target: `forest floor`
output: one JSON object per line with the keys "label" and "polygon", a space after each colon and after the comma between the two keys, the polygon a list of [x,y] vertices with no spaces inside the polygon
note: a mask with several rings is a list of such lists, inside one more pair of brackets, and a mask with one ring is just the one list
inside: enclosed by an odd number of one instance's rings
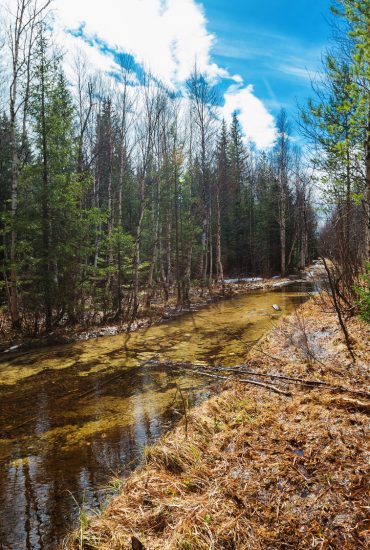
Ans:
{"label": "forest floor", "polygon": [[[80,532],[66,544],[67,548],[97,548],[101,550],[144,548],[148,550],[271,549],[353,549],[369,548],[368,480],[369,452],[366,436],[370,407],[368,388],[370,359],[370,327],[354,317],[347,322],[356,361],[349,354],[335,314],[326,299],[318,296],[306,303],[294,314],[285,318],[250,352],[246,362],[248,370],[259,374],[235,373],[225,383],[223,391],[186,415],[176,428],[147,450],[144,463],[121,486],[120,493],[100,516],[81,523]],[[273,386],[275,391],[240,381],[240,377]],[[307,386],[292,378],[312,381]],[[277,390],[291,395],[278,394]]]}
{"label": "forest floor", "polygon": [[139,328],[145,328],[153,324],[170,319],[205,306],[214,301],[231,298],[241,294],[258,290],[270,290],[276,287],[287,285],[295,281],[289,278],[273,277],[275,278],[251,278],[243,280],[227,279],[224,288],[220,285],[213,286],[211,291],[192,284],[190,295],[191,304],[190,309],[185,307],[180,308],[176,306],[176,295],[173,288],[169,295],[169,299],[165,301],[162,289],[156,289],[150,307],[145,306],[146,292],[142,291],[140,297],[141,303],[138,318],[129,326],[128,322],[120,323],[108,323],[93,324],[89,327],[78,325],[67,325],[58,327],[51,333],[33,337],[18,331],[12,331],[8,319],[0,314],[0,353],[25,351],[35,348],[63,344],[81,340],[86,340],[106,336],[113,336],[128,330],[133,331]]}

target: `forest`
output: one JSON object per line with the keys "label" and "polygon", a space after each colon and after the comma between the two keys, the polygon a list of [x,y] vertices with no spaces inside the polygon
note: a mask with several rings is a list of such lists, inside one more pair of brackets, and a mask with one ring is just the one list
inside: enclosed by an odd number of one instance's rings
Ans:
{"label": "forest", "polygon": [[194,284],[209,292],[226,277],[285,275],[305,267],[318,252],[318,236],[324,252],[346,268],[336,277],[344,281],[348,300],[369,252],[369,205],[368,20],[367,3],[345,2],[347,21],[338,23],[336,42],[323,60],[323,73],[313,80],[314,99],[302,107],[295,130],[306,138],[304,151],[295,140],[288,114],[282,109],[278,118],[275,147],[263,152],[244,139],[236,111],[231,120],[220,119],[218,87],[196,65],[179,94],[168,89],[148,70],[138,69],[130,55],[119,54],[120,73],[112,75],[94,72],[80,51],[75,54],[69,78],[65,75],[62,50],[53,43],[50,6],[33,0],[17,1],[17,12],[3,14],[1,53],[2,62],[0,143],[1,265],[1,307],[13,327],[34,335],[62,324],[93,324],[135,319],[140,307],[149,307],[155,295],[167,301],[170,292],[175,292],[179,308],[190,303],[190,287]]}
{"label": "forest", "polygon": [[289,115],[282,109],[278,121],[278,135],[273,150],[261,151],[245,141],[236,112],[230,121],[220,119],[218,88],[195,66],[181,93],[172,93],[149,71],[138,71],[129,55],[119,55],[120,73],[112,76],[91,72],[88,60],[77,51],[70,79],[65,76],[63,53],[53,42],[49,2],[44,5],[34,0],[17,2],[17,11],[3,21],[2,60],[2,90],[0,107],[1,307],[11,326],[33,336],[59,325],[86,325],[136,319],[140,307],[148,308],[156,295],[165,301],[175,292],[178,307],[189,305],[191,285],[197,285],[208,293],[215,284],[221,285],[225,277],[285,275],[305,267],[316,253],[317,214],[314,206],[313,175],[299,147],[292,142]]}
{"label": "forest", "polygon": [[[369,548],[367,427],[369,414],[370,268],[370,0],[325,0],[234,2],[223,0],[106,0],[105,5],[89,0],[0,0],[0,549],[8,550],[249,550],[338,548],[353,550]],[[158,69],[168,52],[172,79]],[[301,66],[306,59],[319,69],[308,76]],[[269,140],[258,140],[255,133],[267,127]],[[252,60],[256,75],[248,75]]]}

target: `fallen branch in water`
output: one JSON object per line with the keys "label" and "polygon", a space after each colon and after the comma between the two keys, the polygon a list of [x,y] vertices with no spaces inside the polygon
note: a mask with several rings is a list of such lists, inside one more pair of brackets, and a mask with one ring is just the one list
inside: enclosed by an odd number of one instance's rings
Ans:
{"label": "fallen branch in water", "polygon": [[187,363],[172,363],[166,362],[165,365],[169,367],[179,367],[193,369],[203,368],[207,368],[218,371],[225,372],[230,372],[243,374],[247,374],[259,377],[263,377],[279,379],[286,381],[292,381],[303,385],[312,386],[330,386],[328,383],[321,381],[304,379],[295,377],[291,377],[269,373],[265,373],[257,372],[247,369],[244,365],[237,365],[233,367],[228,367],[222,366],[213,367],[215,366],[210,367],[206,365]]}
{"label": "fallen branch in water", "polygon": [[[264,373],[252,371],[246,368],[242,365],[238,365],[233,367],[223,367],[225,366],[211,367],[206,365],[187,363],[174,363],[166,362],[165,365],[169,367],[176,367],[185,368],[193,371],[194,372],[201,372],[195,369],[200,369],[208,368],[211,370],[215,370],[219,372],[230,372],[236,374],[247,374],[259,377],[266,377],[281,380],[288,384],[291,382],[304,386],[311,387],[321,387],[330,391],[344,393],[348,393],[365,397],[370,398],[370,392],[363,390],[358,390],[341,386],[335,386],[323,381],[304,379],[295,377],[291,377],[269,373]],[[257,385],[261,384],[255,381],[251,381]],[[225,376],[224,379],[230,379],[230,376]],[[275,386],[270,386],[266,385],[267,387],[276,388]],[[237,378],[238,382],[243,380]],[[286,395],[291,395],[290,393]]]}
{"label": "fallen branch in water", "polygon": [[[290,397],[292,394],[289,392],[281,390],[275,386],[256,381],[250,379],[246,379],[234,378],[234,380],[240,382],[255,385],[272,391],[279,394]],[[228,380],[233,379],[229,376],[225,376],[206,373],[203,371],[192,369],[192,372],[205,376],[218,379]]]}
{"label": "fallen branch in water", "polygon": [[235,372],[243,374],[249,374],[255,376],[272,378],[279,379],[286,381],[292,381],[303,385],[312,386],[328,386],[328,383],[321,381],[303,379],[295,377],[291,377],[269,373],[263,373],[252,371],[247,369],[243,365],[232,367],[222,367],[224,366],[216,367],[211,367],[220,371],[226,371]]}

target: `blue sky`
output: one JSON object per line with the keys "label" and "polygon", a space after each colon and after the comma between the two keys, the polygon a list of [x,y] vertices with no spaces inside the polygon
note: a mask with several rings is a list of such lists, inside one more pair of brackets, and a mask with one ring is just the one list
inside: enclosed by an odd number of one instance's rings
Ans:
{"label": "blue sky", "polygon": [[275,113],[282,106],[294,114],[297,101],[301,103],[311,94],[309,74],[320,70],[321,54],[330,41],[329,10],[330,0],[238,0],[230,2],[226,0],[206,0],[203,2],[208,22],[208,29],[218,38],[212,54],[218,65],[228,68],[231,73],[241,74],[246,81],[253,84],[256,95],[263,100],[266,106]]}
{"label": "blue sky", "polygon": [[252,141],[260,149],[271,147],[276,136],[275,117],[282,106],[295,118],[297,102],[303,104],[311,93],[309,76],[320,70],[321,55],[330,40],[330,20],[329,0],[202,0],[133,0],[54,0],[56,15],[55,33],[67,52],[67,65],[73,66],[74,51],[82,49],[94,69],[110,74],[117,72],[117,54],[131,54],[137,66],[147,68],[168,87],[180,93],[196,62],[199,69],[207,74],[212,82],[217,83],[220,89],[220,116],[230,119],[233,111],[237,110],[246,139]]}

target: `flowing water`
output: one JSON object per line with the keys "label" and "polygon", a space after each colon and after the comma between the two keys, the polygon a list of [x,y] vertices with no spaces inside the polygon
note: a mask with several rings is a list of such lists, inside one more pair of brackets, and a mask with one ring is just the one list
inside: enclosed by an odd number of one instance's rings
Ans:
{"label": "flowing water", "polygon": [[[219,383],[177,368],[165,368],[159,361],[192,361],[233,365],[243,361],[250,346],[274,325],[279,316],[290,312],[307,297],[306,288],[295,285],[273,292],[255,293],[215,303],[194,313],[127,335],[114,336],[49,348],[0,361],[0,550],[41,550],[54,548],[75,525],[79,504],[91,510],[103,505],[107,498],[107,485],[112,477],[125,475],[140,462],[145,448],[173,425],[179,417],[181,405],[174,401],[177,385],[187,394],[192,407],[206,399],[219,388]],[[276,303],[281,307],[281,312],[275,312],[271,306]]]}

